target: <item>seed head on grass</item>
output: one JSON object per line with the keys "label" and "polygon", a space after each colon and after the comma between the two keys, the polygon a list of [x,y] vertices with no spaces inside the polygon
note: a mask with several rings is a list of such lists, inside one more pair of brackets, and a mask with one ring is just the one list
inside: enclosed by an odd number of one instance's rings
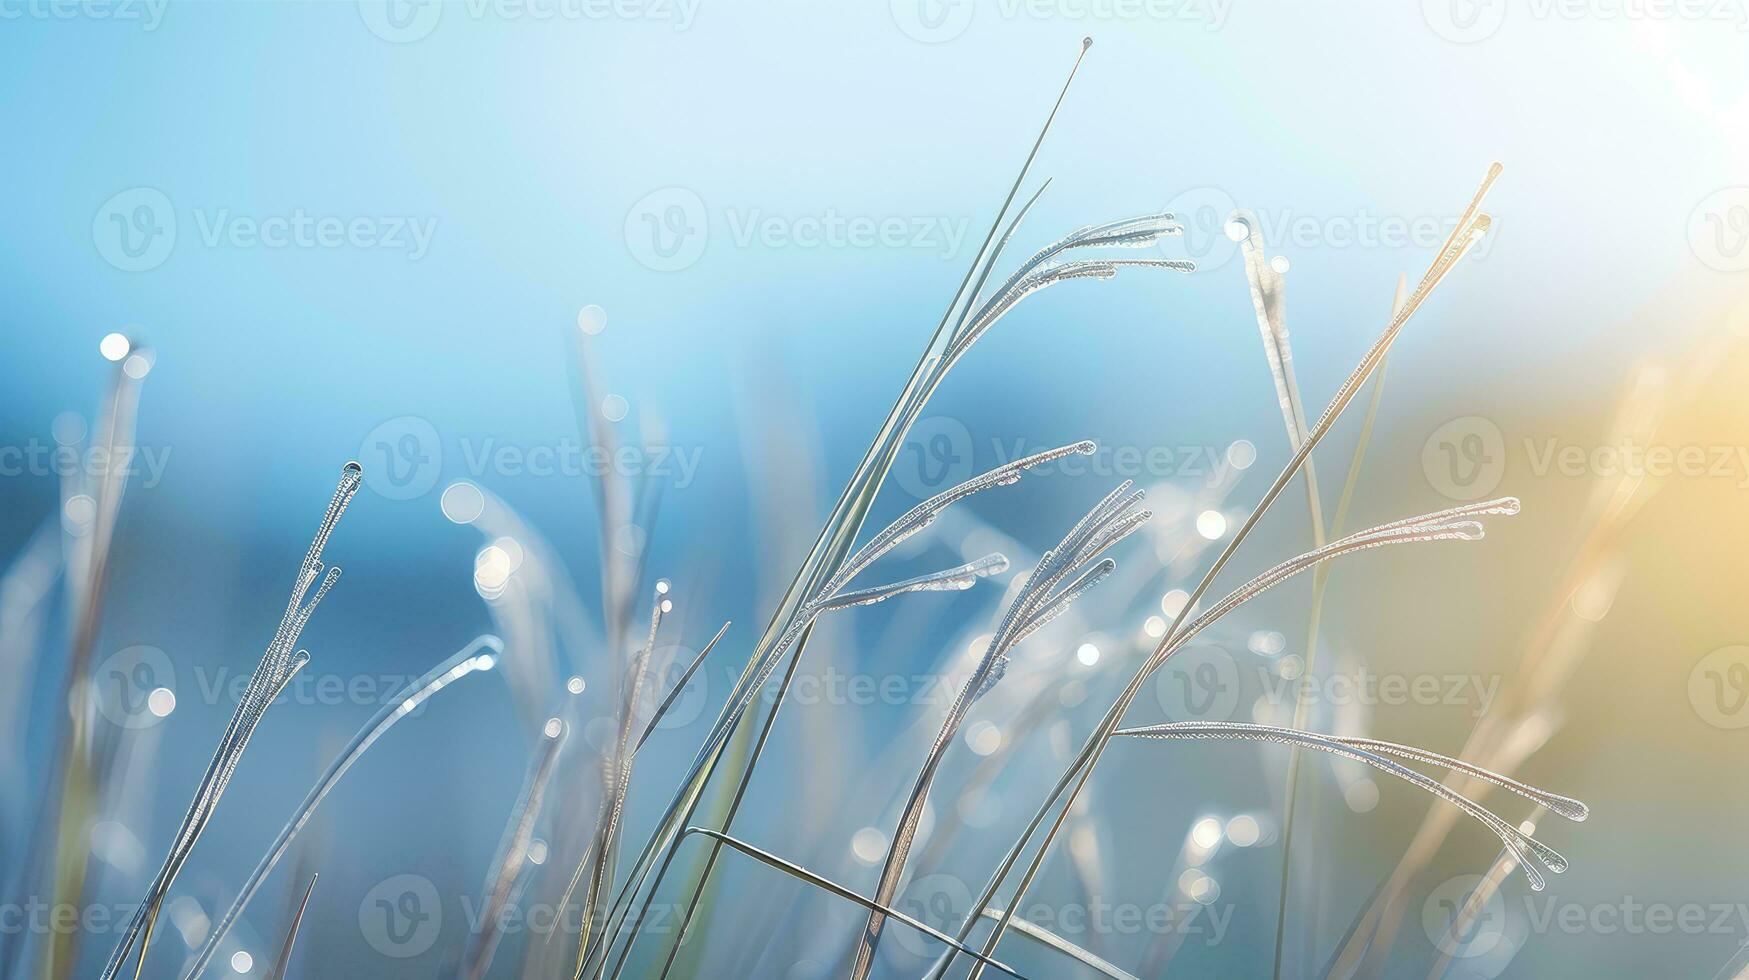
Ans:
{"label": "seed head on grass", "polygon": [[[1143,525],[1152,514],[1135,508],[1143,494],[1126,481],[1101,501],[1073,527],[1057,546],[1044,554],[1011,603],[972,674],[955,699],[917,777],[887,855],[873,901],[879,906],[890,905],[898,890],[931,787],[942,760],[974,704],[1003,678],[1013,648],[1066,610],[1075,601],[1109,575],[1116,564],[1101,554]],[[863,937],[858,946],[852,977],[861,980],[869,974],[885,917],[877,910],[871,911]]]}
{"label": "seed head on grass", "polygon": [[[328,568],[325,575],[321,556],[332,532],[360,486],[363,468],[353,461],[343,467],[341,478],[303,560],[287,608],[241,699],[205,773],[162,866],[145,895],[101,975],[102,980],[113,980],[138,943],[137,977],[143,965],[155,919],[171,885],[209,821],[263,715],[299,669],[309,662],[309,653],[295,646],[312,613],[339,577],[339,568]],[[310,590],[320,575],[321,581],[312,597]]]}

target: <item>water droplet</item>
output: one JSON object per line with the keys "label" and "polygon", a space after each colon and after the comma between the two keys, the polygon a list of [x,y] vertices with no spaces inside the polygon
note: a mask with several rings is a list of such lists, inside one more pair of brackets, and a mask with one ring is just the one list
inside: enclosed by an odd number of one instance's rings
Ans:
{"label": "water droplet", "polygon": [[1228,821],[1226,828],[1226,835],[1237,847],[1249,847],[1258,843],[1261,838],[1261,828],[1255,817],[1242,814],[1235,817]]}
{"label": "water droplet", "polygon": [[1248,440],[1240,439],[1232,443],[1227,450],[1227,460],[1236,469],[1242,470],[1247,469],[1255,463],[1257,458],[1257,451],[1255,445]]}
{"label": "water droplet", "polygon": [[1262,656],[1274,657],[1282,653],[1285,648],[1285,637],[1279,631],[1254,631],[1248,639],[1247,646],[1252,652]]}
{"label": "water droplet", "polygon": [[627,415],[629,411],[629,403],[624,397],[617,394],[608,394],[601,400],[601,413],[608,421],[617,422],[622,421]]}
{"label": "water droplet", "polygon": [[166,687],[158,687],[151,691],[147,699],[147,707],[150,713],[156,717],[161,718],[169,716],[175,709],[177,700],[173,691]]}
{"label": "water droplet", "polygon": [[1214,817],[1205,817],[1198,820],[1191,829],[1191,841],[1200,848],[1207,849],[1215,847],[1221,840],[1223,829],[1221,821]]}
{"label": "water droplet", "polygon": [[969,748],[978,756],[989,756],[1001,747],[1003,737],[1001,729],[987,720],[974,723],[966,731],[965,740]]}
{"label": "water droplet", "polygon": [[58,445],[76,445],[85,438],[87,427],[85,419],[76,412],[66,411],[57,415],[51,424],[51,434]]}
{"label": "water droplet", "polygon": [[1209,540],[1218,540],[1225,534],[1227,527],[1227,521],[1224,515],[1216,510],[1207,510],[1200,513],[1196,520],[1196,527],[1199,534]]}
{"label": "water droplet", "polygon": [[584,334],[592,336],[597,335],[604,331],[607,323],[605,310],[600,306],[591,304],[583,307],[580,311],[577,318],[577,325]]}
{"label": "water droplet", "polygon": [[63,522],[68,531],[76,536],[84,533],[94,521],[96,510],[96,500],[87,494],[76,494],[68,498],[63,505]]}
{"label": "water droplet", "polygon": [[887,846],[887,836],[880,830],[873,827],[864,827],[854,833],[851,842],[851,849],[857,860],[867,865],[874,865],[883,859]]}
{"label": "water droplet", "polygon": [[1343,792],[1345,801],[1352,811],[1359,813],[1371,812],[1379,803],[1379,791],[1377,785],[1369,778],[1362,777],[1344,787]]}
{"label": "water droplet", "polygon": [[476,588],[483,598],[494,599],[501,595],[514,569],[510,555],[496,545],[488,545],[477,554],[474,580]]}
{"label": "water droplet", "polygon": [[1189,594],[1181,589],[1175,589],[1168,591],[1161,599],[1161,610],[1168,617],[1176,618],[1182,614],[1189,600]]}
{"label": "water droplet", "polygon": [[480,517],[485,507],[485,500],[482,491],[475,485],[466,481],[459,481],[446,488],[440,499],[440,508],[445,517],[453,523],[461,525],[469,524]]}

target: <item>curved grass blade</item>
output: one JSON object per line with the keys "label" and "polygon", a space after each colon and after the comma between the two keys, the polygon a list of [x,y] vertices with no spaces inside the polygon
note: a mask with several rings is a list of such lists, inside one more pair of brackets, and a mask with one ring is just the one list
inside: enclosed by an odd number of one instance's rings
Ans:
{"label": "curved grass blade", "polygon": [[982,965],[991,966],[1011,976],[1024,979],[1023,975],[1003,964],[965,946],[957,940],[896,909],[870,900],[841,885],[796,864],[785,860],[721,832],[701,827],[687,827],[681,837],[694,834],[702,835],[742,852],[768,866],[805,881],[879,914],[890,917],[974,958]]}
{"label": "curved grass blade", "polygon": [[[1086,966],[1114,980],[1140,980],[1138,978],[1106,960],[1046,929],[1023,918],[1013,918],[1013,927],[1016,932],[1041,943],[1076,960]],[[983,917],[999,921],[1005,914],[1000,908],[986,908],[981,913]]]}
{"label": "curved grass blade", "polygon": [[[951,364],[943,356],[968,313],[953,321],[963,298],[967,312],[975,301],[968,289],[978,274],[980,262],[993,267],[1005,243],[996,240],[1004,219],[1026,179],[1093,39],[1083,40],[1077,58],[996,215],[983,243],[883,426],[864,455],[757,646],[741,678],[750,678],[762,652],[776,642],[816,586],[831,576],[849,550],[915,418]],[[711,751],[702,774],[691,775],[678,791],[675,803],[646,848],[652,862],[656,848],[667,849],[657,884],[676,854],[680,830],[692,819],[723,750]],[[806,640],[805,635],[796,645],[782,681],[739,774],[720,825],[729,828],[784,701]],[[714,843],[698,877],[697,896],[706,888],[719,849]],[[690,901],[673,945],[677,952],[698,901]],[[615,967],[616,977],[629,951],[629,940]]]}
{"label": "curved grass blade", "polygon": [[480,980],[489,968],[507,923],[501,913],[511,898],[514,885],[522,871],[547,787],[569,729],[556,717],[547,722],[542,734],[542,741],[532,760],[483,889],[483,927],[476,933],[464,958],[464,976],[469,980]]}
{"label": "curved grass blade", "polygon": [[311,614],[337,578],[339,569],[330,569],[312,598],[308,591],[322,570],[321,555],[332,532],[362,483],[362,468],[354,461],[343,466],[342,476],[305,557],[285,613],[244,694],[217,749],[161,867],[101,974],[102,980],[112,980],[139,941],[137,974],[143,966],[151,935],[151,926],[173,881],[209,820],[265,711],[309,656],[294,647]]}
{"label": "curved grass blade", "polygon": [[225,913],[217,921],[190,967],[184,972],[184,980],[195,980],[205,969],[232,928],[279,861],[286,855],[292,842],[337,783],[382,735],[448,685],[474,672],[490,670],[503,650],[497,636],[481,635],[396,694],[350,740],[315,783],[256,866]]}
{"label": "curved grass blade", "polygon": [[[953,702],[918,775],[888,850],[873,901],[889,906],[896,897],[936,773],[970,711],[972,704],[1002,677],[1009,653],[1017,643],[1055,616],[1112,570],[1109,558],[1058,592],[1059,585],[1139,526],[1149,517],[1146,511],[1130,512],[1141,496],[1124,483],[1096,505],[1056,546],[1045,553],[1001,618],[1000,623],[978,665]],[[865,980],[872,967],[883,924],[882,913],[872,911],[857,949],[851,975],[854,980]]]}
{"label": "curved grass blade", "polygon": [[[1338,390],[1309,433],[1308,437],[1201,579],[1185,606],[1192,609],[1312,452],[1388,351],[1405,325],[1439,283],[1486,232],[1491,221],[1479,211],[1482,198],[1502,170],[1498,163],[1491,166],[1482,184],[1419,285]],[[1016,905],[1036,876],[1081,787],[1085,786],[1106,745],[1145,681],[1148,672],[1138,671],[1022,834],[1006,854],[977,904],[985,907],[1051,811],[1067,795],[1067,805],[1062,807],[1023,876],[1009,909]],[[1000,922],[983,947],[989,951],[998,943],[1006,925]],[[1163,652],[1176,640],[1177,623],[1162,638],[1158,650]],[[951,962],[951,950],[930,976],[939,977]],[[973,916],[960,929],[960,938],[970,934]]]}
{"label": "curved grass blade", "polygon": [[1162,739],[1226,739],[1264,741],[1315,749],[1363,763],[1404,780],[1470,814],[1494,832],[1518,859],[1534,891],[1543,889],[1545,881],[1524,854],[1529,849],[1554,873],[1563,873],[1569,865],[1562,856],[1498,815],[1426,776],[1384,757],[1393,755],[1461,771],[1563,813],[1579,822],[1589,813],[1584,803],[1543,791],[1492,772],[1413,747],[1375,740],[1325,736],[1282,727],[1244,723],[1183,722],[1121,730],[1118,735]]}

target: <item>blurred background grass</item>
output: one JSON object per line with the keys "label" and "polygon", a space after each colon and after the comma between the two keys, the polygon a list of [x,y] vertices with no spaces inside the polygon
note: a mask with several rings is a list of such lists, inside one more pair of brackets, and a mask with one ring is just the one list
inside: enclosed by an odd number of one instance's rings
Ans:
{"label": "blurred background grass", "polygon": [[[0,258],[0,446],[45,445],[59,412],[93,413],[106,376],[97,339],[118,329],[151,344],[158,358],[143,392],[138,436],[166,465],[126,499],[97,659],[143,644],[170,655],[178,696],[140,795],[138,833],[153,864],[231,707],[197,683],[253,664],[318,504],[347,457],[380,474],[413,464],[426,491],[373,482],[330,552],[348,574],[306,635],[317,667],[344,678],[414,676],[493,623],[472,582],[477,536],[439,513],[441,487],[467,477],[501,496],[554,544],[585,597],[598,594],[594,500],[585,478],[471,463],[487,446],[554,447],[578,439],[569,375],[579,307],[601,305],[608,327],[592,342],[606,386],[627,403],[626,431],[696,456],[696,474],[665,476],[647,566],[675,581],[682,643],[736,620],[698,720],[652,742],[632,802],[633,839],[654,815],[752,640],[929,333],[1084,34],[1098,39],[1036,170],[1056,179],[1015,245],[1023,251],[1078,225],[1165,207],[1184,210],[1201,273],[1066,287],[1031,302],[981,345],[936,397],[919,459],[987,468],[1017,439],[1032,449],[1092,436],[1109,446],[1222,452],[1245,439],[1259,455],[1220,506],[1239,516],[1288,455],[1240,269],[1209,219],[1230,203],[1263,216],[1267,246],[1291,260],[1287,308],[1306,400],[1320,406],[1383,323],[1397,276],[1423,268],[1438,240],[1386,241],[1361,229],[1451,219],[1491,159],[1504,161],[1490,246],[1452,276],[1394,353],[1352,520],[1363,525],[1446,505],[1484,479],[1524,498],[1526,512],[1479,545],[1363,557],[1333,572],[1322,660],[1408,676],[1452,673],[1505,682],[1540,621],[1576,601],[1559,590],[1608,466],[1538,467],[1546,446],[1597,448],[1645,364],[1664,372],[1657,444],[1726,453],[1723,474],[1665,477],[1613,544],[1621,579],[1585,642],[1585,657],[1549,700],[1559,728],[1520,773],[1593,805],[1592,821],[1548,834],[1575,867],[1528,907],[1521,879],[1505,885],[1509,918],[1576,906],[1583,918],[1454,962],[1451,975],[1714,975],[1749,937],[1733,818],[1745,805],[1736,714],[1691,697],[1691,678],[1712,651],[1749,641],[1740,601],[1745,465],[1743,231],[1748,73],[1737,21],[1509,10],[1495,31],[1471,40],[1440,5],[1173,7],[1167,16],[1075,15],[1082,7],[807,5],[632,7],[635,17],[533,16],[514,7],[408,6],[404,23],[353,3],[175,3],[134,18],[6,5]],[[304,847],[323,878],[306,920],[302,970],[423,977],[464,942],[457,903],[440,944],[418,958],[384,960],[360,930],[359,903],[384,878],[415,872],[448,898],[477,891],[530,746],[502,688],[486,682],[433,704],[327,804]],[[821,703],[785,708],[742,835],[865,890],[876,874],[851,848],[856,830],[884,825],[937,717],[926,705]],[[1284,760],[1263,747],[1118,746],[1095,781],[1097,853],[1115,903],[1158,903],[1197,819],[1278,811]],[[1296,838],[1322,860],[1290,908],[1288,972],[1315,974],[1407,846],[1430,802],[1388,783],[1356,814],[1339,770],[1310,759]],[[277,708],[179,887],[210,905],[232,889],[331,752],[375,707],[345,699]],[[927,673],[985,629],[1000,597],[991,590],[851,616],[825,626],[808,663],[820,671]],[[814,941],[853,934],[857,912],[737,863],[720,893],[819,906],[818,918],[770,920],[741,902],[712,911],[705,953],[763,975],[813,976]],[[1253,976],[1271,963],[1279,851],[1266,841],[1210,865],[1230,920],[1221,942],[1185,941],[1173,970]],[[1090,473],[979,500],[974,523],[1041,548],[1117,478]],[[1423,976],[1438,955],[1421,910],[1449,877],[1482,872],[1495,855],[1487,834],[1461,826],[1410,890],[1388,970]],[[1195,563],[1163,573],[1136,547],[1118,557],[1138,578],[1085,613],[1090,642],[1133,653],[1167,590],[1194,585]],[[295,213],[432,229],[428,247],[253,245],[228,231]],[[161,192],[177,222],[173,248],[148,270],[119,269],[112,201],[135,187]],[[17,765],[6,774],[8,846],[44,772],[56,660],[30,680]],[[1363,724],[1378,736],[1455,752],[1477,721],[1467,703],[1375,706]],[[0,552],[15,554],[59,506],[57,479],[27,466],[0,479]],[[945,860],[974,888],[1042,789],[1027,770],[1006,777],[990,827]],[[1303,647],[1309,583],[1250,606],[1221,640],[1250,679],[1249,633],[1272,630]],[[1298,493],[1285,496],[1236,563],[1248,575],[1310,541]],[[1730,913],[1700,930],[1607,924],[1608,912],[1636,902]],[[884,245],[812,240],[835,217],[899,222],[907,233]],[[1454,486],[1453,434],[1495,436],[1487,467]],[[1353,418],[1318,453],[1329,500],[1358,434]],[[132,902],[146,870],[121,863],[96,882],[95,900]],[[1154,936],[1109,935],[1105,955],[1136,965]],[[1061,714],[1078,743],[1109,693]],[[915,499],[901,469],[875,520]],[[1149,473],[1200,501],[1197,474]],[[1068,869],[1055,864],[1043,894],[1075,895]],[[1085,680],[1115,691],[1114,651]],[[413,418],[437,437],[401,455]]]}

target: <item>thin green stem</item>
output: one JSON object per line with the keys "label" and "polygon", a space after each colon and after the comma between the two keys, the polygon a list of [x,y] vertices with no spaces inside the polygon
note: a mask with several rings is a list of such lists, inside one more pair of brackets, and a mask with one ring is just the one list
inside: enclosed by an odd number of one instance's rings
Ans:
{"label": "thin green stem", "polygon": [[[1083,41],[1076,60],[986,236],[907,385],[831,516],[812,554],[798,574],[743,675],[749,676],[794,616],[800,604],[827,580],[847,555],[911,425],[950,364],[946,356],[957,329],[954,313],[963,306],[962,321],[977,299],[971,287],[981,268],[986,276],[1001,248],[996,239],[1064,99],[1092,39]],[[804,633],[791,653],[791,661],[761,730],[768,731],[783,703],[809,633]],[[741,772],[723,829],[726,833],[758,760],[757,748]],[[699,891],[707,884],[722,843],[713,839]],[[723,749],[719,747],[696,780],[699,792],[711,776]],[[683,936],[696,909],[697,901],[688,904],[678,936]],[[645,899],[646,905],[662,882],[659,875]],[[677,833],[668,845],[671,852],[680,845]],[[688,813],[697,807],[696,792]],[[578,978],[584,965],[580,956]]]}
{"label": "thin green stem", "polygon": [[[1291,748],[1288,762],[1283,809],[1283,843],[1274,946],[1273,976],[1278,980],[1281,976],[1287,908],[1290,891],[1292,846],[1302,750],[1298,746]],[[1383,385],[1388,358],[1381,358],[1373,382],[1369,403],[1331,526],[1330,534],[1339,536],[1345,524],[1382,399]],[[1321,565],[1314,572],[1313,591],[1309,618],[1304,677],[1314,677],[1323,607],[1330,571],[1329,565]],[[1307,702],[1303,689],[1296,697],[1292,728],[1303,729],[1306,725]],[[1403,299],[1400,284],[1397,307]]]}
{"label": "thin green stem", "polygon": [[[1494,164],[1445,244],[1416,289],[1338,391],[1301,446],[1211,566],[1185,604],[1186,615],[1180,615],[1121,695],[1014,846],[1010,849],[973,909],[986,907],[1040,825],[1066,790],[1069,796],[1024,875],[1012,901],[983,947],[986,956],[996,948],[1016,907],[1040,869],[1054,839],[1120,721],[1147,678],[1171,652],[1180,629],[1221,570],[1297,472],[1389,350],[1402,328],[1429,294],[1488,226],[1487,216],[1478,214],[1482,198],[1502,169]],[[932,976],[944,974],[953,957],[951,949]],[[959,937],[963,941],[975,923],[975,914],[963,925]]]}

